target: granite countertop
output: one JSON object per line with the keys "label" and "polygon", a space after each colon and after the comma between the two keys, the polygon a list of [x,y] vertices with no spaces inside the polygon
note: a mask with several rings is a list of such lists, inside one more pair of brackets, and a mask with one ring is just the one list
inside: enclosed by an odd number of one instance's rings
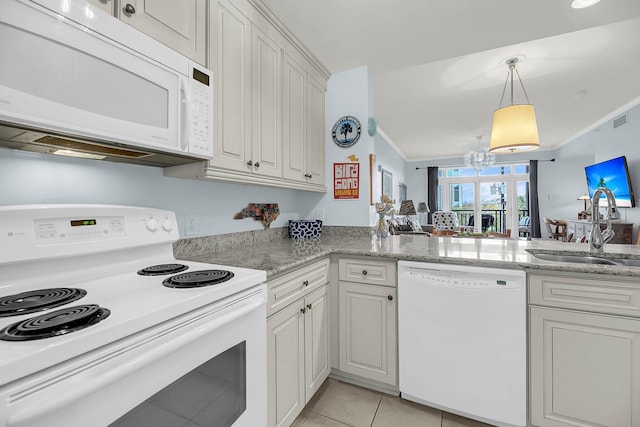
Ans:
{"label": "granite countertop", "polygon": [[[330,236],[313,239],[292,240],[286,237],[258,243],[248,241],[233,247],[222,249],[204,239],[189,239],[174,247],[178,259],[264,270],[270,279],[303,265],[332,254],[386,258],[396,260],[405,260],[512,269],[533,269],[604,274],[640,277],[640,267],[546,261],[532,256],[527,250],[540,251],[548,253],[565,253],[569,251],[581,256],[590,256],[588,244],[566,243],[549,239],[541,240],[438,237],[419,235],[397,235],[382,239],[365,236]],[[605,247],[605,256],[640,259],[640,246],[611,244]]]}

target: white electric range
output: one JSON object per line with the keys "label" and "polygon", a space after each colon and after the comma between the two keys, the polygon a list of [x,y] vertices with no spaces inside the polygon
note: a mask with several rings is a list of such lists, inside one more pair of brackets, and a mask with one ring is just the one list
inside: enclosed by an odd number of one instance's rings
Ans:
{"label": "white electric range", "polygon": [[[154,417],[175,419],[175,425],[266,426],[266,324],[265,271],[175,260],[172,245],[179,236],[174,212],[159,209],[103,205],[28,205],[0,207],[0,426],[152,426]],[[184,403],[192,392],[198,404]]]}

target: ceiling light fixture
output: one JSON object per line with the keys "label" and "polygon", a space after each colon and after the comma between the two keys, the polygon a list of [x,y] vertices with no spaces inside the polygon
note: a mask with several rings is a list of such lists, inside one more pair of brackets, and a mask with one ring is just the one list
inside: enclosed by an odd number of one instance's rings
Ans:
{"label": "ceiling light fixture", "polygon": [[[494,113],[489,150],[494,153],[510,153],[528,151],[539,148],[539,141],[537,124],[535,114],[534,106],[529,103],[529,99],[516,67],[519,58],[511,58],[506,61],[509,70],[498,108]],[[515,71],[525,96],[526,104],[514,104],[513,75]],[[510,105],[501,108],[507,86],[510,82]]]}
{"label": "ceiling light fixture", "polygon": [[465,165],[479,170],[487,168],[495,163],[495,155],[489,152],[489,147],[482,147],[482,136],[477,136],[477,147],[468,152],[464,157]]}
{"label": "ceiling light fixture", "polygon": [[575,9],[580,9],[589,7],[594,5],[600,2],[600,0],[573,0],[571,4],[571,7]]}

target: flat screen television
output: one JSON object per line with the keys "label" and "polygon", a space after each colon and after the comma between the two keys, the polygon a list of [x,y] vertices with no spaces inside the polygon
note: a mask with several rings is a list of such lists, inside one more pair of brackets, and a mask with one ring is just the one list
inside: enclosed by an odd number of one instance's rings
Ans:
{"label": "flat screen television", "polygon": [[[618,207],[636,207],[635,199],[629,175],[627,162],[625,156],[619,157],[585,167],[589,196],[592,198],[595,192],[598,187],[606,187],[613,193]],[[600,206],[607,206],[606,196],[603,193],[600,199]]]}

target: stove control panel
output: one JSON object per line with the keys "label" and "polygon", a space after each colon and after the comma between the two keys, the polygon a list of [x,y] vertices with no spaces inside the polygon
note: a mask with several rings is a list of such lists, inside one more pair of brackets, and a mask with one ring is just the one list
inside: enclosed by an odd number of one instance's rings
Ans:
{"label": "stove control panel", "polygon": [[113,205],[85,204],[51,204],[49,205],[32,205],[0,206],[0,265],[9,262],[55,258],[70,256],[111,253],[132,248],[153,247],[157,250],[173,254],[172,243],[179,239],[179,235],[175,212],[154,208]]}
{"label": "stove control panel", "polygon": [[79,241],[89,241],[118,238],[126,236],[125,218],[121,216],[94,216],[73,219],[69,218],[39,219],[34,221],[36,243],[59,243]]}

